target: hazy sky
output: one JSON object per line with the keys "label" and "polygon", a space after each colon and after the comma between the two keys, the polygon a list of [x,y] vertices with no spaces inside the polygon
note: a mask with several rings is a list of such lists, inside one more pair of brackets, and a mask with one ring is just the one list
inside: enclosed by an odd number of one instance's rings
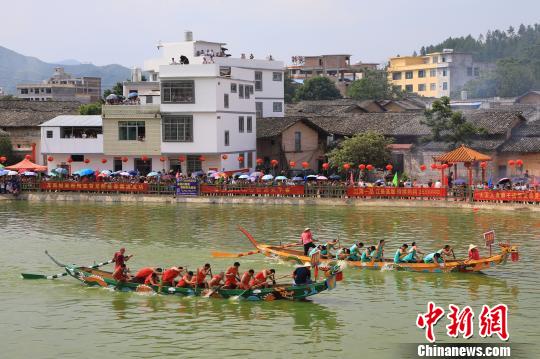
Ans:
{"label": "hazy sky", "polygon": [[66,59],[75,59],[100,65],[118,63],[127,66],[141,65],[144,59],[156,56],[156,41],[182,41],[184,29],[193,31],[195,39],[226,42],[232,56],[253,52],[257,58],[271,54],[277,59],[289,62],[292,55],[312,55],[330,53],[351,53],[354,61],[381,62],[396,54],[408,54],[426,44],[436,43],[450,36],[485,33],[489,29],[507,29],[509,25],[540,23],[540,0],[454,0],[449,2],[416,0],[214,0],[183,1],[179,0],[2,0],[4,11],[0,11],[0,45],[24,54],[34,56],[49,62]]}

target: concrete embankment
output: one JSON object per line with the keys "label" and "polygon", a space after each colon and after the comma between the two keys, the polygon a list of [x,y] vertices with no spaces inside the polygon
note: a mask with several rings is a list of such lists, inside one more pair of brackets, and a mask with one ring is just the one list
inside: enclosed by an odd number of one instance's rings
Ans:
{"label": "concrete embankment", "polygon": [[26,200],[34,202],[60,202],[64,201],[79,202],[96,202],[105,203],[122,202],[145,203],[162,203],[167,204],[184,203],[217,204],[295,205],[353,206],[358,207],[394,207],[417,208],[461,208],[475,210],[479,209],[490,210],[516,210],[540,212],[540,206],[527,204],[489,203],[455,201],[451,199],[447,200],[397,200],[375,199],[350,199],[328,198],[282,197],[217,196],[213,197],[177,197],[158,195],[105,194],[71,193],[37,192],[35,193],[24,193],[15,198],[10,195],[0,195],[0,200]]}

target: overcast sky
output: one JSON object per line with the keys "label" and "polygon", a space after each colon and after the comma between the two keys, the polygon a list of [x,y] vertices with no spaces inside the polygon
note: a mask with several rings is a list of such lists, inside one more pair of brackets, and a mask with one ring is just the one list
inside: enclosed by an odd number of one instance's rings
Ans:
{"label": "overcast sky", "polygon": [[193,1],[175,0],[94,0],[88,1],[66,0],[2,0],[4,10],[0,12],[0,45],[26,55],[34,56],[49,62],[57,60],[74,59],[99,65],[117,63],[131,67],[157,55],[155,46],[158,41],[182,41],[184,30],[193,30],[194,39],[225,42],[233,56],[252,52],[259,58],[269,54],[289,64],[291,55],[312,55],[334,53],[348,53],[353,55],[353,61],[374,62],[385,62],[389,56],[410,54],[425,44],[437,43],[449,36],[478,35],[490,29],[507,29],[509,25],[540,23],[540,0],[454,0],[450,2],[415,0],[200,0]]}

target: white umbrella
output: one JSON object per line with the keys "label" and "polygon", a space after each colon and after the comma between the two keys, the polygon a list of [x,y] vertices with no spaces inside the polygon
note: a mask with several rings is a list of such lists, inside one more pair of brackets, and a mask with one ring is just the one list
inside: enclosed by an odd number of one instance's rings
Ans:
{"label": "white umbrella", "polygon": [[274,176],[270,174],[266,174],[268,175],[264,175],[262,178],[262,180],[273,180]]}
{"label": "white umbrella", "polygon": [[31,171],[27,171],[22,174],[25,176],[36,176],[36,173]]}
{"label": "white umbrella", "polygon": [[7,175],[10,176],[18,175],[18,172],[14,171],[10,171],[12,170],[8,171]]}
{"label": "white umbrella", "polygon": [[237,178],[242,179],[248,179],[250,178],[249,175],[245,174],[243,175],[241,175]]}
{"label": "white umbrella", "polygon": [[120,172],[119,174],[120,176],[129,177],[130,175],[129,173],[124,171],[125,172]]}
{"label": "white umbrella", "polygon": [[320,180],[328,180],[328,178],[324,176],[320,175],[315,179]]}

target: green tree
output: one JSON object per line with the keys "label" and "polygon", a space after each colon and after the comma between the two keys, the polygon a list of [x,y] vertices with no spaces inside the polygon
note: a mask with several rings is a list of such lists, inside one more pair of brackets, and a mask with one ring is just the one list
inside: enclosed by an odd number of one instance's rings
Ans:
{"label": "green tree", "polygon": [[309,100],[330,100],[337,99],[341,98],[341,94],[332,81],[326,77],[318,76],[306,80],[303,84],[296,89],[294,100],[296,101]]}
{"label": "green tree", "polygon": [[378,70],[377,71],[371,70],[367,70],[361,79],[353,81],[348,88],[348,95],[352,98],[358,100],[372,100],[395,99],[403,97],[403,92],[398,89],[398,87],[389,83],[386,71]]}
{"label": "green tree", "polygon": [[13,150],[13,148],[10,137],[0,134],[0,157],[4,157],[3,156],[7,158],[7,162],[3,164],[4,166],[14,164],[20,161],[20,156],[16,155]]}
{"label": "green tree", "polygon": [[339,145],[327,154],[330,164],[335,167],[342,168],[343,164],[348,163],[353,165],[364,164],[371,164],[377,167],[382,167],[390,162],[391,156],[389,145],[392,144],[393,140],[375,132],[367,132],[365,133],[359,133],[342,141]]}
{"label": "green tree", "polygon": [[295,82],[289,77],[287,72],[285,72],[284,81],[284,99],[285,103],[292,103],[294,100],[295,93],[298,87],[300,87],[300,84]]}
{"label": "green tree", "polygon": [[101,115],[102,108],[102,104],[100,103],[92,103],[90,104],[84,104],[79,107],[79,114],[82,115]]}
{"label": "green tree", "polygon": [[114,94],[118,96],[122,96],[123,94],[123,85],[121,82],[117,82],[113,87],[111,91],[111,89],[106,89],[103,94],[103,98],[105,98],[111,94]]}
{"label": "green tree", "polygon": [[450,100],[448,97],[443,97],[439,100],[434,101],[430,110],[426,110],[425,115],[425,119],[420,122],[429,127],[431,131],[431,136],[426,137],[426,140],[449,143],[453,149],[461,143],[468,144],[476,137],[486,134],[485,129],[476,126],[472,123],[467,121],[463,114],[464,113],[451,111]]}

